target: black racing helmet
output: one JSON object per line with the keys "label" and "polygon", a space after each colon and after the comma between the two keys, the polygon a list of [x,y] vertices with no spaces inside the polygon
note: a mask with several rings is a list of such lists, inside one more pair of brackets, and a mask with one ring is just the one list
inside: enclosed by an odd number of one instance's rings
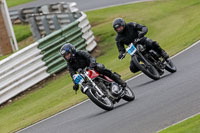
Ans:
{"label": "black racing helmet", "polygon": [[[67,43],[63,45],[60,50],[60,54],[65,58],[65,60],[69,61],[74,57],[76,53],[76,49],[75,48],[72,44],[68,43]],[[65,56],[70,53],[71,55],[70,59],[66,59]]]}
{"label": "black racing helmet", "polygon": [[125,21],[121,18],[116,18],[113,22],[113,27],[116,32],[121,33],[123,32],[123,30],[119,32],[115,29],[119,28],[121,25],[125,30],[125,25],[126,25]]}

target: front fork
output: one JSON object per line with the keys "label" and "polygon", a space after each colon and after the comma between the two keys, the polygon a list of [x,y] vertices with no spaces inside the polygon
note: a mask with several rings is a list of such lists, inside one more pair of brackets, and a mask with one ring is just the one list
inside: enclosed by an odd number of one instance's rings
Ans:
{"label": "front fork", "polygon": [[[148,62],[150,61],[147,61],[145,57],[139,52],[137,50],[137,53],[144,62],[146,66],[150,66],[152,65]],[[135,56],[137,55],[132,55]],[[136,58],[137,58],[137,57],[136,56]]]}
{"label": "front fork", "polygon": [[[92,80],[85,72],[84,74],[92,84],[100,95],[100,96],[104,96],[104,94],[101,90]],[[84,87],[84,93],[88,88],[85,89]]]}

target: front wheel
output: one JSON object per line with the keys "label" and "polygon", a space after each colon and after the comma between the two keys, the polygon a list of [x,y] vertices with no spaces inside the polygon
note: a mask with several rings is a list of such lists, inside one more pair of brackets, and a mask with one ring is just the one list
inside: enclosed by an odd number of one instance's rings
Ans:
{"label": "front wheel", "polygon": [[135,55],[132,57],[132,61],[135,65],[136,66],[146,75],[152,79],[156,80],[160,79],[160,75],[154,66],[149,63],[145,58],[143,55]]}
{"label": "front wheel", "polygon": [[125,95],[121,98],[127,101],[133,101],[135,99],[135,95],[133,91],[132,91],[128,85],[127,86],[124,91]]}
{"label": "front wheel", "polygon": [[111,100],[105,96],[103,96],[99,95],[97,91],[93,89],[89,89],[86,91],[86,95],[91,99],[91,101],[101,108],[108,111],[112,110],[114,107],[114,106]]}

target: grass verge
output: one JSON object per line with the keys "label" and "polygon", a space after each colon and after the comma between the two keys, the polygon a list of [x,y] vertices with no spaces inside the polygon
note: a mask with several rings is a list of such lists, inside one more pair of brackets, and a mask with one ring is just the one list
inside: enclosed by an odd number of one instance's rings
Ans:
{"label": "grass verge", "polygon": [[[126,5],[87,12],[88,17],[93,27],[92,29],[95,35],[99,41],[98,45],[101,50],[101,56],[97,58],[97,62],[105,64],[106,67],[111,69],[121,74],[123,79],[127,79],[135,75],[129,71],[129,65],[130,57],[127,57],[121,62],[117,59],[118,53],[115,43],[115,33],[112,27],[112,22],[115,17],[123,17],[127,21],[135,21],[145,25],[149,28],[149,32],[147,36],[159,42],[162,48],[163,48],[171,55],[173,55],[189,46],[193,43],[200,39],[200,27],[199,29],[200,21],[199,13],[200,9],[200,4],[199,0],[165,0],[161,1],[158,1],[141,3]],[[60,111],[65,109],[86,99],[86,96],[79,92],[78,95],[75,95],[72,89],[72,84],[70,76],[68,74],[57,78],[51,82],[49,82],[46,86],[36,90],[20,98],[12,103],[5,106],[0,109],[0,131],[5,133],[8,132],[12,132],[20,129],[36,122]]]}
{"label": "grass verge", "polygon": [[8,7],[12,7],[15,6],[26,3],[33,1],[35,0],[6,0]]}
{"label": "grass verge", "polygon": [[199,115],[193,117],[178,124],[172,126],[166,129],[159,132],[160,133],[199,133],[200,131],[200,125],[199,127],[200,123],[200,114],[197,114]]}
{"label": "grass verge", "polygon": [[19,42],[26,39],[27,38],[33,35],[32,34],[32,33],[30,29],[29,25],[14,25],[13,28],[14,26],[14,31],[15,33],[17,42]]}

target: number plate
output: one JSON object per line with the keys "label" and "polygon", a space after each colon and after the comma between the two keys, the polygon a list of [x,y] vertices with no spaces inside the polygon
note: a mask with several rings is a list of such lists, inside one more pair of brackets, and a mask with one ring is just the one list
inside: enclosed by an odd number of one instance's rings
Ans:
{"label": "number plate", "polygon": [[133,44],[132,42],[126,49],[128,53],[132,56],[136,51],[136,49],[134,45]]}
{"label": "number plate", "polygon": [[80,74],[77,74],[73,75],[73,78],[76,84],[82,84],[84,80],[82,76]]}

